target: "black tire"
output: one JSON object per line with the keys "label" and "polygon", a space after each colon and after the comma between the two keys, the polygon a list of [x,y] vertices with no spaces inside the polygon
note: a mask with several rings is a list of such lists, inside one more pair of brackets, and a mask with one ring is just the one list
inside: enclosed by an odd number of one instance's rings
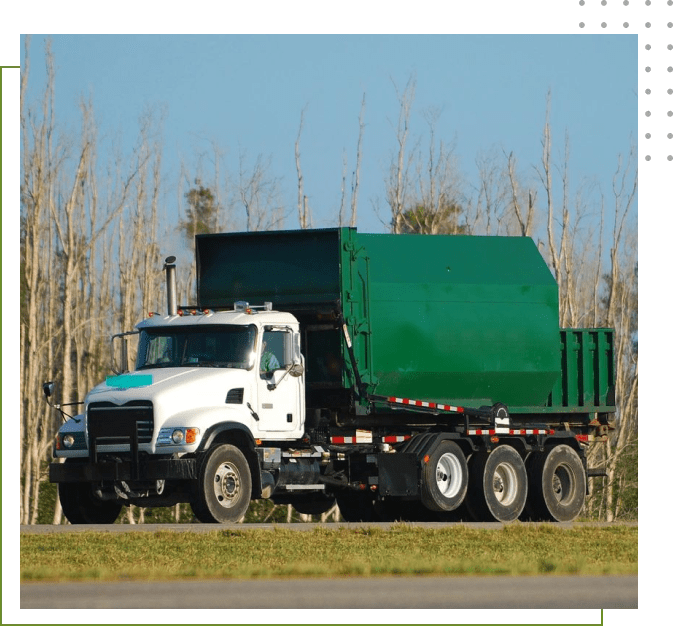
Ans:
{"label": "black tire", "polygon": [[507,445],[500,445],[489,453],[481,452],[472,457],[470,465],[470,483],[466,505],[469,512],[475,521],[489,521],[510,522],[516,520],[522,512],[526,503],[528,484],[526,469],[522,458],[515,449]]}
{"label": "black tire", "polygon": [[369,491],[351,491],[341,490],[336,493],[336,499],[341,516],[346,522],[369,522],[380,521],[380,517],[376,511],[374,497]]}
{"label": "black tire", "polygon": [[297,496],[289,502],[300,514],[315,515],[319,515],[327,512],[333,507],[336,501],[334,496],[321,493],[315,494],[304,494]]}
{"label": "black tire", "polygon": [[527,506],[527,511],[533,520],[565,522],[574,520],[582,510],[586,494],[586,474],[581,460],[577,452],[568,445],[560,444],[543,453],[534,453],[529,466],[530,491]]}
{"label": "black tire", "polygon": [[94,495],[91,483],[58,483],[58,494],[62,509],[65,516],[71,524],[111,524],[115,522],[123,506],[114,500],[101,500]]}
{"label": "black tire", "polygon": [[455,442],[443,440],[429,456],[428,462],[423,463],[421,483],[421,502],[428,509],[435,511],[451,511],[457,509],[465,498],[468,486],[468,469],[465,457],[461,449]]}
{"label": "black tire", "polygon": [[233,523],[240,522],[244,517],[248,509],[251,498],[252,484],[250,468],[244,455],[237,447],[227,444],[223,444],[212,449],[201,465],[197,481],[195,498],[192,503],[192,509],[198,520],[204,523]]}

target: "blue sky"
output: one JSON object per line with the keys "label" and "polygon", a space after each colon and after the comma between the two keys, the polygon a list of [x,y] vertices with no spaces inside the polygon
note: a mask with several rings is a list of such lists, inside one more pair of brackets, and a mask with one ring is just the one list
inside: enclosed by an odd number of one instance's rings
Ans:
{"label": "blue sky", "polygon": [[[394,84],[402,89],[412,74],[417,80],[410,131],[413,136],[427,138],[428,128],[423,112],[440,109],[437,138],[453,143],[468,184],[476,184],[475,157],[492,149],[515,153],[523,176],[533,177],[532,165],[539,164],[547,91],[552,93],[551,118],[557,155],[561,152],[566,130],[571,142],[571,173],[576,184],[586,177],[597,182],[608,192],[619,154],[626,154],[637,135],[637,37],[633,35],[576,35],[147,35],[51,35],[57,71],[56,96],[57,119],[76,128],[79,96],[91,96],[102,135],[119,137],[128,150],[137,137],[137,119],[146,108],[164,111],[164,179],[169,220],[177,219],[178,182],[181,164],[193,169],[200,154],[214,141],[226,154],[225,166],[236,169],[241,151],[250,162],[260,154],[272,157],[270,173],[279,179],[289,214],[285,227],[296,228],[296,172],[293,152],[302,110],[306,109],[301,148],[304,183],[316,226],[334,226],[339,204],[344,153],[351,169],[355,161],[361,99],[366,96],[358,228],[366,232],[384,232],[386,218],[383,180],[395,143],[395,125],[399,111]],[[30,88],[35,91],[43,85],[43,35],[31,36]],[[377,216],[372,206],[377,200],[382,209]]]}

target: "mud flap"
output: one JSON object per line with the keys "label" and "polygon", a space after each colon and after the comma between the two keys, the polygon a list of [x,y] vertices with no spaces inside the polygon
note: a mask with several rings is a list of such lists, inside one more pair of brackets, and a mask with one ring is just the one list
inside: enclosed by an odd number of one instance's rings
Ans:
{"label": "mud flap", "polygon": [[413,453],[396,453],[392,454],[379,454],[378,459],[378,491],[381,496],[415,496],[419,495],[420,466],[417,455]]}

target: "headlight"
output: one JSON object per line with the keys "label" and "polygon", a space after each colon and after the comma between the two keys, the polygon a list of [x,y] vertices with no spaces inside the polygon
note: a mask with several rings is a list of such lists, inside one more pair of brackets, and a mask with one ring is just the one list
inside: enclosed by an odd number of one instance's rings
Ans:
{"label": "headlight", "polygon": [[174,445],[191,444],[195,443],[199,432],[199,428],[187,428],[183,427],[177,428],[161,428],[157,440],[157,446],[167,446]]}
{"label": "headlight", "polygon": [[85,432],[73,432],[57,433],[55,441],[55,449],[58,451],[68,450],[69,451],[77,451],[86,450],[87,447],[85,437]]}

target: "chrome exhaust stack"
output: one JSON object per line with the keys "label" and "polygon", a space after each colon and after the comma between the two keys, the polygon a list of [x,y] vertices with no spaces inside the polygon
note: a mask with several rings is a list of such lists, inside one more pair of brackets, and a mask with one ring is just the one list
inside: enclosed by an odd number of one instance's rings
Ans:
{"label": "chrome exhaust stack", "polygon": [[166,274],[167,312],[169,316],[173,316],[177,315],[177,293],[175,256],[170,256],[165,259],[164,269]]}

